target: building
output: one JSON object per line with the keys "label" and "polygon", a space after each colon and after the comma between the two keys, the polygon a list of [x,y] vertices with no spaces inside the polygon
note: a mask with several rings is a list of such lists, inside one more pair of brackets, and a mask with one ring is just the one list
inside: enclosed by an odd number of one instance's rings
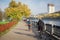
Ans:
{"label": "building", "polygon": [[54,13],[55,12],[55,8],[54,4],[48,4],[48,13]]}

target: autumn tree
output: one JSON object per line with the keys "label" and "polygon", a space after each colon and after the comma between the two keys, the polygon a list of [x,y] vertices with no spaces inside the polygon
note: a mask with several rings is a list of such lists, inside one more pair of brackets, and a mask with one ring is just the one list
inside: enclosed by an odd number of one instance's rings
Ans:
{"label": "autumn tree", "polygon": [[9,7],[17,7],[17,3],[13,0],[9,3]]}
{"label": "autumn tree", "polygon": [[27,5],[23,4],[23,9],[25,14],[24,15],[25,17],[29,17],[31,13],[31,12]]}
{"label": "autumn tree", "polygon": [[5,11],[7,18],[13,19],[17,19],[18,20],[22,18],[24,16],[28,17],[30,14],[30,10],[24,3],[23,5],[20,1],[18,4],[14,1],[11,1],[8,8],[5,9]]}

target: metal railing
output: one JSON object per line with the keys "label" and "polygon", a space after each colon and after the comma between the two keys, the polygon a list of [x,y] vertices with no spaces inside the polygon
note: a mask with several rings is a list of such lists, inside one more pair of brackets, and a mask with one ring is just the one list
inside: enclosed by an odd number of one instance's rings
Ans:
{"label": "metal railing", "polygon": [[[45,32],[57,39],[60,40],[60,26],[49,24],[45,24],[44,28]],[[37,26],[37,22],[33,22],[34,26],[36,27]]]}
{"label": "metal railing", "polygon": [[46,26],[46,32],[50,35],[51,35],[59,40],[60,40],[60,26],[50,24],[46,24],[45,28]]}

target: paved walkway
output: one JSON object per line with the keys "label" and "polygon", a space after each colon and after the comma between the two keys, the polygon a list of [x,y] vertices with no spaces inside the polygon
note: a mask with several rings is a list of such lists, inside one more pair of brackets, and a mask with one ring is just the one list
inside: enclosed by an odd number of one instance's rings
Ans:
{"label": "paved walkway", "polygon": [[22,21],[20,22],[15,26],[17,27],[12,28],[11,31],[10,31],[6,34],[1,37],[0,36],[0,40],[37,40],[36,36],[32,31],[28,31],[28,29],[25,22]]}

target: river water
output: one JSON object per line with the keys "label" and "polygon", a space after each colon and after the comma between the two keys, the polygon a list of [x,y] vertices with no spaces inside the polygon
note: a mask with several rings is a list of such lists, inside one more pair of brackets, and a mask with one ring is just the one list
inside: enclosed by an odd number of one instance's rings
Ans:
{"label": "river water", "polygon": [[60,26],[60,19],[43,19],[43,22],[46,24],[50,24]]}

